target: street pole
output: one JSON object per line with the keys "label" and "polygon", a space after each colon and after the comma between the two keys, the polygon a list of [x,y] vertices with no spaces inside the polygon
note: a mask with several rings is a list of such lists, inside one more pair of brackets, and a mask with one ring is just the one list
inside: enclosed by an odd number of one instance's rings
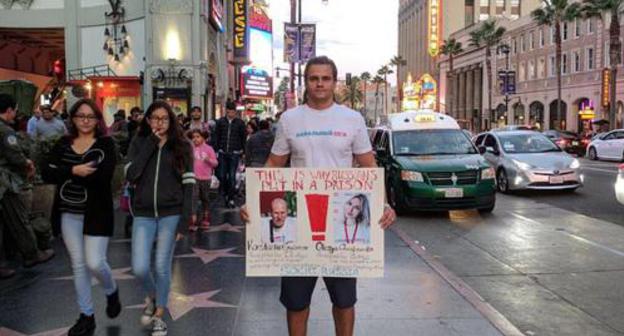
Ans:
{"label": "street pole", "polygon": [[[294,60],[290,62],[290,71],[291,75],[290,82],[290,91],[293,96],[294,96],[295,90],[295,84],[294,80],[295,68]],[[296,14],[297,10],[296,5],[296,0],[290,0],[291,8],[291,22],[292,24],[296,24]]]}
{"label": "street pole", "polygon": [[509,120],[509,92],[508,88],[509,84],[509,61],[510,63],[509,54],[509,50],[506,48],[504,48],[503,51],[505,53],[506,59],[506,67],[505,86],[504,90],[505,94],[505,108],[507,119]]}
{"label": "street pole", "polygon": [[[299,36],[301,36],[302,13],[302,0],[298,0],[298,28]],[[298,75],[299,73],[298,80],[298,87],[302,87],[302,71],[301,62],[302,61],[298,62]],[[302,49],[301,43],[300,42],[298,47],[299,51],[299,55],[301,55]]]}

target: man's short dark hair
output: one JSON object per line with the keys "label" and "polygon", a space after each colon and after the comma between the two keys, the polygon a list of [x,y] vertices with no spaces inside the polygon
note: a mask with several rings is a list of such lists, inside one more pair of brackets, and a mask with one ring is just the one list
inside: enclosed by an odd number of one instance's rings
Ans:
{"label": "man's short dark hair", "polygon": [[236,103],[232,101],[228,101],[226,104],[226,110],[236,110]]}
{"label": "man's short dark hair", "polygon": [[258,128],[261,130],[268,130],[270,126],[269,121],[265,120],[260,120],[258,124]]}
{"label": "man's short dark hair", "polygon": [[191,109],[191,112],[195,112],[193,111],[197,110],[201,112],[202,111],[201,107],[197,106],[193,106]]}
{"label": "man's short dark hair", "polygon": [[3,114],[7,112],[9,108],[14,109],[15,109],[17,105],[16,101],[11,95],[5,94],[0,94],[0,114]]}
{"label": "man's short dark hair", "polygon": [[304,72],[304,77],[307,81],[308,76],[309,68],[314,65],[328,65],[332,68],[333,80],[334,82],[337,81],[338,71],[335,62],[326,56],[319,56],[317,57],[311,58],[307,63]]}

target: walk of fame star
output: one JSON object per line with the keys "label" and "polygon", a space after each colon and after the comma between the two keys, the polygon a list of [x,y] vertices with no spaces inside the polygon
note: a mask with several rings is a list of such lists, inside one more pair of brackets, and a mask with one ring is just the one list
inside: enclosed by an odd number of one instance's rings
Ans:
{"label": "walk of fame star", "polygon": [[223,258],[228,257],[232,258],[235,257],[243,257],[242,255],[230,253],[232,251],[238,249],[236,247],[232,248],[215,250],[206,250],[198,248],[192,248],[193,253],[189,254],[177,255],[176,258],[200,258],[205,265],[219,258]]}
{"label": "walk of fame star", "polygon": [[[136,278],[132,275],[127,273],[131,272],[131,267],[125,267],[127,268],[111,269],[112,273],[113,279],[118,280],[128,280]],[[52,278],[52,280],[72,280],[74,279],[73,274],[72,276],[68,276],[62,277]],[[97,278],[93,277],[91,279],[91,285],[94,286],[98,284]]]}
{"label": "walk of fame star", "polygon": [[0,335],[5,336],[66,336],[69,329],[69,327],[58,329],[45,331],[34,334],[29,335],[18,332],[17,331],[2,327],[0,327]]}
{"label": "walk of fame star", "polygon": [[[225,303],[214,301],[210,299],[222,290],[213,290],[215,291],[204,292],[188,296],[180,293],[170,292],[169,299],[168,309],[173,320],[177,320],[195,308],[237,308],[237,306]],[[127,309],[142,309],[146,306],[143,303],[138,305],[128,306]]]}

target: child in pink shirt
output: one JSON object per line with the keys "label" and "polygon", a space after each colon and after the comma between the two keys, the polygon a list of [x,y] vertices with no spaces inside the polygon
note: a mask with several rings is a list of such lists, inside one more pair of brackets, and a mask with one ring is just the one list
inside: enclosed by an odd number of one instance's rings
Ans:
{"label": "child in pink shirt", "polygon": [[[193,143],[194,151],[194,170],[196,181],[194,191],[193,204],[196,205],[200,200],[203,213],[201,220],[201,228],[207,228],[209,225],[209,194],[211,185],[211,181],[214,169],[218,164],[217,158],[215,152],[211,146],[206,143],[208,136],[207,132],[197,129],[193,129],[187,134]],[[190,229],[194,231],[197,230],[198,217],[194,212]]]}

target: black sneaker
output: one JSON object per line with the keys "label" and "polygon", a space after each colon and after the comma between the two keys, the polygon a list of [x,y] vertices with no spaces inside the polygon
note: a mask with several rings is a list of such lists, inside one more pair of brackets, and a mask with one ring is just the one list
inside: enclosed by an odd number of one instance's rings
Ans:
{"label": "black sneaker", "polygon": [[0,279],[7,279],[12,277],[16,274],[15,270],[8,268],[0,267]]}
{"label": "black sneaker", "polygon": [[107,295],[107,302],[106,313],[108,317],[112,319],[117,317],[120,313],[122,308],[121,305],[119,298],[119,289],[117,288],[114,293],[110,294],[112,295]]}
{"label": "black sneaker", "polygon": [[151,336],[167,336],[167,327],[166,323],[162,320],[162,318],[154,316],[152,319],[152,323]]}
{"label": "black sneaker", "polygon": [[68,336],[83,336],[92,335],[96,327],[94,316],[87,316],[81,313],[80,316],[76,323],[70,328],[68,332]]}

